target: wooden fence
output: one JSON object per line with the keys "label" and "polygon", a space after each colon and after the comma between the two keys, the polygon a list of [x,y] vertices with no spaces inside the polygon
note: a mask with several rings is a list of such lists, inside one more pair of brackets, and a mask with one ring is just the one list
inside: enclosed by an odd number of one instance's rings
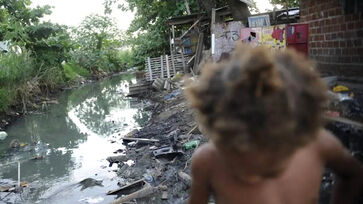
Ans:
{"label": "wooden fence", "polygon": [[187,55],[177,54],[178,55],[173,55],[173,57],[166,55],[154,58],[150,58],[150,57],[147,58],[145,63],[146,71],[146,79],[150,81],[152,81],[158,78],[170,78],[174,76],[177,72],[184,73],[184,70],[187,69],[187,64],[189,59],[191,58]]}

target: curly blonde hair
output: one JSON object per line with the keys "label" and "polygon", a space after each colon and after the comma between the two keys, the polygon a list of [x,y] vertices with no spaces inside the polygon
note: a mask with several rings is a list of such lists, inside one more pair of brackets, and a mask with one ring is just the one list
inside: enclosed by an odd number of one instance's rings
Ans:
{"label": "curly blonde hair", "polygon": [[187,89],[186,93],[192,107],[196,109],[198,120],[203,129],[210,137],[212,142],[233,148],[240,151],[247,151],[255,148],[274,151],[281,150],[292,151],[308,143],[316,138],[316,133],[323,125],[323,113],[327,98],[326,95],[327,91],[325,85],[314,70],[314,64],[293,51],[279,51],[275,52],[263,47],[253,48],[246,46],[238,45],[229,60],[225,60],[220,63],[203,65],[201,79]]}

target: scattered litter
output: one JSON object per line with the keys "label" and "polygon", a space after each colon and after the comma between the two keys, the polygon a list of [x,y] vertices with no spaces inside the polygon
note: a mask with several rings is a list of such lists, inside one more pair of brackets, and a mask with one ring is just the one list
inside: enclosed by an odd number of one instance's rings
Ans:
{"label": "scattered litter", "polygon": [[151,150],[154,150],[158,148],[156,146],[152,146],[148,148]]}
{"label": "scattered litter", "polygon": [[186,184],[187,186],[191,186],[192,177],[191,179],[190,175],[187,174],[181,171],[178,172],[179,179],[180,177],[184,184]]}
{"label": "scattered litter", "polygon": [[153,184],[154,183],[154,179],[152,175],[149,173],[145,173],[143,176],[144,180],[148,183]]}
{"label": "scattered litter", "polygon": [[87,178],[83,180],[79,182],[78,181],[78,185],[82,187],[81,190],[82,191],[88,188],[96,186],[100,186],[103,187],[102,182],[104,181],[100,180],[96,180],[92,178]]}
{"label": "scattered litter", "polygon": [[5,140],[5,138],[9,135],[4,131],[0,131],[0,140]]}
{"label": "scattered litter", "polygon": [[167,200],[168,198],[168,192],[166,191],[162,191],[162,194],[161,199],[163,200]]}
{"label": "scattered litter", "polygon": [[338,78],[337,76],[331,76],[329,77],[323,77],[322,80],[329,86],[327,87],[332,87],[336,85]]}
{"label": "scattered litter", "polygon": [[123,137],[125,138],[120,138],[125,142],[130,142],[134,141],[137,142],[135,141],[140,142],[144,142],[148,143],[159,142],[159,140],[154,139],[138,138],[127,138]]}
{"label": "scattered litter", "polygon": [[[18,187],[16,183],[16,185],[14,184],[15,185],[10,185],[0,186],[0,192],[16,192]],[[24,188],[29,186],[29,183],[27,182],[21,182],[20,185],[21,188]]]}
{"label": "scattered litter", "polygon": [[166,100],[169,100],[178,96],[181,94],[181,90],[179,89],[180,90],[176,90],[171,93],[163,98]]}
{"label": "scattered litter", "polygon": [[39,160],[44,159],[44,156],[36,156],[30,159],[31,160]]}
{"label": "scattered litter", "polygon": [[127,146],[132,147],[136,146],[137,142],[138,141],[135,141],[127,143]]}
{"label": "scattered litter", "polygon": [[183,145],[183,148],[186,150],[194,149],[195,148],[199,145],[199,141],[198,140],[195,140],[188,142]]}
{"label": "scattered litter", "polygon": [[123,155],[118,155],[120,156],[111,156],[106,159],[110,164],[109,165],[110,168],[114,163],[119,163],[128,161],[128,158],[127,157]]}
{"label": "scattered litter", "polygon": [[15,139],[11,140],[11,141],[9,145],[9,148],[16,148],[20,147],[20,141],[18,139]]}
{"label": "scattered litter", "polygon": [[340,117],[340,112],[336,111],[332,111],[328,110],[330,111],[326,111],[326,115],[328,116],[335,117]]}
{"label": "scattered litter", "polygon": [[333,89],[334,92],[336,93],[340,92],[349,91],[349,88],[345,86],[341,85],[337,85],[339,86],[335,86]]}
{"label": "scattered litter", "polygon": [[121,149],[119,149],[113,152],[114,154],[123,153],[125,151]]}
{"label": "scattered litter", "polygon": [[142,189],[130,194],[123,197],[119,198],[111,203],[114,204],[121,204],[130,201],[134,199],[142,198],[148,196],[157,192],[158,191],[158,187],[153,187],[149,184],[146,184]]}
{"label": "scattered litter", "polygon": [[125,137],[131,137],[129,138],[133,137],[133,135],[138,133],[138,131],[139,130],[135,129],[134,130],[125,135]]}
{"label": "scattered litter", "polygon": [[103,197],[99,196],[95,197],[92,197],[82,198],[78,201],[81,202],[83,203],[84,202],[91,204],[99,203],[103,201],[104,199]]}
{"label": "scattered litter", "polygon": [[157,158],[158,157],[166,156],[170,156],[173,157],[178,155],[183,154],[183,152],[178,150],[176,150],[172,147],[164,147],[153,151],[153,155]]}

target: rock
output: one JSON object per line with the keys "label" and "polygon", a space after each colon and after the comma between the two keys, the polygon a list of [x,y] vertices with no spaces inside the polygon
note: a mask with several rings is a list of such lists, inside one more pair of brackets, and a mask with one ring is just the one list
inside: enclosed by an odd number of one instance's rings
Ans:
{"label": "rock", "polygon": [[162,191],[162,194],[161,199],[163,200],[167,200],[168,198],[168,192],[166,191]]}
{"label": "rock", "polygon": [[82,186],[81,191],[90,187],[99,186],[103,187],[102,182],[104,181],[100,180],[96,180],[92,178],[87,178],[83,180],[78,183],[80,187],[81,186]]}
{"label": "rock", "polygon": [[113,164],[114,163],[126,162],[128,160],[126,156],[121,155],[119,156],[111,156],[106,159],[110,164],[109,166],[110,168]]}
{"label": "rock", "polygon": [[0,140],[5,140],[8,135],[5,131],[0,131]]}

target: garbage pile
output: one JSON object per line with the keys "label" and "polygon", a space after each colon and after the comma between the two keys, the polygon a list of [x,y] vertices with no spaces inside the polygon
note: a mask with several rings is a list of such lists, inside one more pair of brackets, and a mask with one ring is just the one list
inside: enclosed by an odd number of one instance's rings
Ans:
{"label": "garbage pile", "polygon": [[[121,156],[112,156],[108,158],[110,165],[118,165],[119,184],[120,188],[108,193],[113,195],[116,194],[120,197],[113,203],[119,203],[136,201],[138,203],[185,203],[188,198],[191,181],[190,172],[191,157],[196,148],[207,141],[207,138],[202,135],[194,118],[193,113],[183,95],[183,86],[175,82],[176,86],[165,86],[166,82],[161,83],[157,83],[153,85],[160,91],[150,94],[151,100],[155,102],[150,109],[153,114],[148,125],[140,130],[134,130],[122,138],[127,149],[115,151],[115,153],[123,152]],[[357,95],[347,87],[335,83],[331,87],[331,94],[335,97],[326,114],[333,119],[327,124],[326,128],[331,131],[342,140],[346,147],[350,149],[353,155],[362,160],[363,144],[362,129],[359,125],[363,123],[363,96]],[[327,170],[323,174],[319,204],[327,204],[331,195],[333,183],[333,176],[331,171]],[[345,120],[340,121],[341,117]]]}
{"label": "garbage pile", "polygon": [[[363,95],[354,93],[349,87],[339,84],[336,82],[330,85],[330,93],[333,99],[329,107],[329,111],[326,112],[331,118],[336,120],[330,122],[326,125],[326,129],[330,131],[336,136],[338,137],[345,147],[349,149],[352,155],[362,162],[363,162],[363,119]],[[318,203],[324,204],[328,204],[332,192],[333,184],[333,176],[332,171],[326,170],[323,176],[322,185],[321,184],[320,202]],[[357,203],[363,203],[363,196],[362,196]]]}
{"label": "garbage pile", "polygon": [[194,118],[193,113],[183,95],[183,87],[180,83],[175,90],[154,92],[152,98],[156,103],[150,108],[153,114],[148,125],[140,130],[134,130],[122,138],[127,149],[116,151],[115,153],[123,152],[117,156],[111,156],[107,159],[111,165],[118,165],[119,184],[120,188],[107,193],[120,196],[114,203],[120,203],[133,201],[136,199],[137,203],[185,203],[189,195],[189,188],[191,184],[190,169],[191,157],[196,148],[207,140],[200,132]]}

